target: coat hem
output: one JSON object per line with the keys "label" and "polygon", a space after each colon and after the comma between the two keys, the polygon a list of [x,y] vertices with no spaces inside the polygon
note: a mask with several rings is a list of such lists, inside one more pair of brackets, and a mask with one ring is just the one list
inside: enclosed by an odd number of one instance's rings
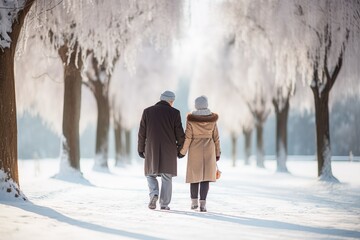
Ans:
{"label": "coat hem", "polygon": [[204,179],[206,180],[192,181],[186,181],[186,183],[198,183],[207,181],[210,182],[216,182],[216,180],[212,180]]}

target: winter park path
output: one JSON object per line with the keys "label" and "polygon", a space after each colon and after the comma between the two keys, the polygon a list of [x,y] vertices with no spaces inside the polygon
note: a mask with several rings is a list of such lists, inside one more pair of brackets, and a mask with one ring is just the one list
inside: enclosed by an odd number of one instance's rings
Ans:
{"label": "winter park path", "polygon": [[316,181],[316,161],[290,161],[288,165],[291,175],[274,173],[274,162],[268,161],[265,169],[258,169],[253,166],[239,166],[235,168],[230,168],[230,161],[223,160],[220,164],[223,175],[219,182],[211,184],[207,203],[208,213],[190,210],[189,186],[184,183],[185,161],[179,160],[179,176],[174,178],[172,202],[169,211],[147,209],[148,193],[142,165],[137,163],[123,168],[111,168],[111,173],[101,173],[91,171],[93,161],[84,159],[81,164],[85,177],[88,181],[69,175],[60,179],[52,178],[58,170],[58,160],[20,161],[19,166],[22,188],[30,202],[18,202],[0,201],[0,239],[65,239],[69,238],[88,239],[238,239],[360,239],[360,162],[333,162],[333,171],[342,184],[327,184]]}

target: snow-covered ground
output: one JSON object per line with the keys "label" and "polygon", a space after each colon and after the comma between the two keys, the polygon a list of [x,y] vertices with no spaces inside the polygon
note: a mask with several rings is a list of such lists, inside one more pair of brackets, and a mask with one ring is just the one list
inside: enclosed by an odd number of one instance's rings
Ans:
{"label": "snow-covered ground", "polygon": [[84,176],[88,181],[80,179],[76,176],[62,176],[63,180],[52,178],[59,170],[59,160],[27,160],[19,161],[20,180],[22,190],[28,198],[29,202],[11,201],[0,201],[0,239],[34,239],[38,240],[49,239],[205,239],[322,239],[360,239],[360,162],[333,162],[333,172],[342,184],[329,184],[318,182],[316,178],[316,161],[288,161],[288,167],[292,174],[284,174],[274,173],[275,161],[266,161],[266,169],[258,169],[254,166],[245,167],[240,162],[236,168],[232,168],[229,160],[222,159],[219,165],[223,173],[222,178],[217,182],[211,184],[207,202],[208,213],[190,210],[189,185],[184,183],[185,168],[186,158],[179,160],[179,176],[174,178],[173,193],[170,211],[148,210],[148,189],[141,162],[122,168],[110,167],[110,173],[92,172],[93,160],[82,159],[81,165]]}

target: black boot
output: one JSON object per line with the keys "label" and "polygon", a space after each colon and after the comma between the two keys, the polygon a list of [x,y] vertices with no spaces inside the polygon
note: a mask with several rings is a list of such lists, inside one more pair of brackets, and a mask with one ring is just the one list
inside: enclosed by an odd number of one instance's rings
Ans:
{"label": "black boot", "polygon": [[195,199],[191,199],[191,209],[194,210],[198,208],[198,199],[197,198]]}
{"label": "black boot", "polygon": [[200,200],[200,212],[207,212],[206,207],[206,200]]}
{"label": "black boot", "polygon": [[156,202],[158,199],[158,195],[154,195],[153,198],[152,196],[148,205],[149,209],[155,209],[156,207]]}

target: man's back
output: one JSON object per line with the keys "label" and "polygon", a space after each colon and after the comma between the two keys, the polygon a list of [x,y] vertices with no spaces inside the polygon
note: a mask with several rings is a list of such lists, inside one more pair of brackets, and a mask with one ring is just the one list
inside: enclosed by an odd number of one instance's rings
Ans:
{"label": "man's back", "polygon": [[180,112],[177,109],[173,108],[168,104],[164,102],[160,102],[155,105],[145,109],[145,113],[147,118],[147,136],[151,135],[155,135],[158,137],[152,140],[160,142],[165,143],[167,142],[171,144],[176,143],[176,139],[175,132],[173,131],[176,125],[179,121],[178,117],[180,116]]}
{"label": "man's back", "polygon": [[182,146],[184,141],[184,132],[181,121],[180,111],[170,106],[169,102],[161,101],[156,104],[144,110],[139,130],[138,141],[138,151],[144,153],[145,157],[145,175],[153,174],[166,173],[176,176],[177,174],[177,159],[178,147]]}

